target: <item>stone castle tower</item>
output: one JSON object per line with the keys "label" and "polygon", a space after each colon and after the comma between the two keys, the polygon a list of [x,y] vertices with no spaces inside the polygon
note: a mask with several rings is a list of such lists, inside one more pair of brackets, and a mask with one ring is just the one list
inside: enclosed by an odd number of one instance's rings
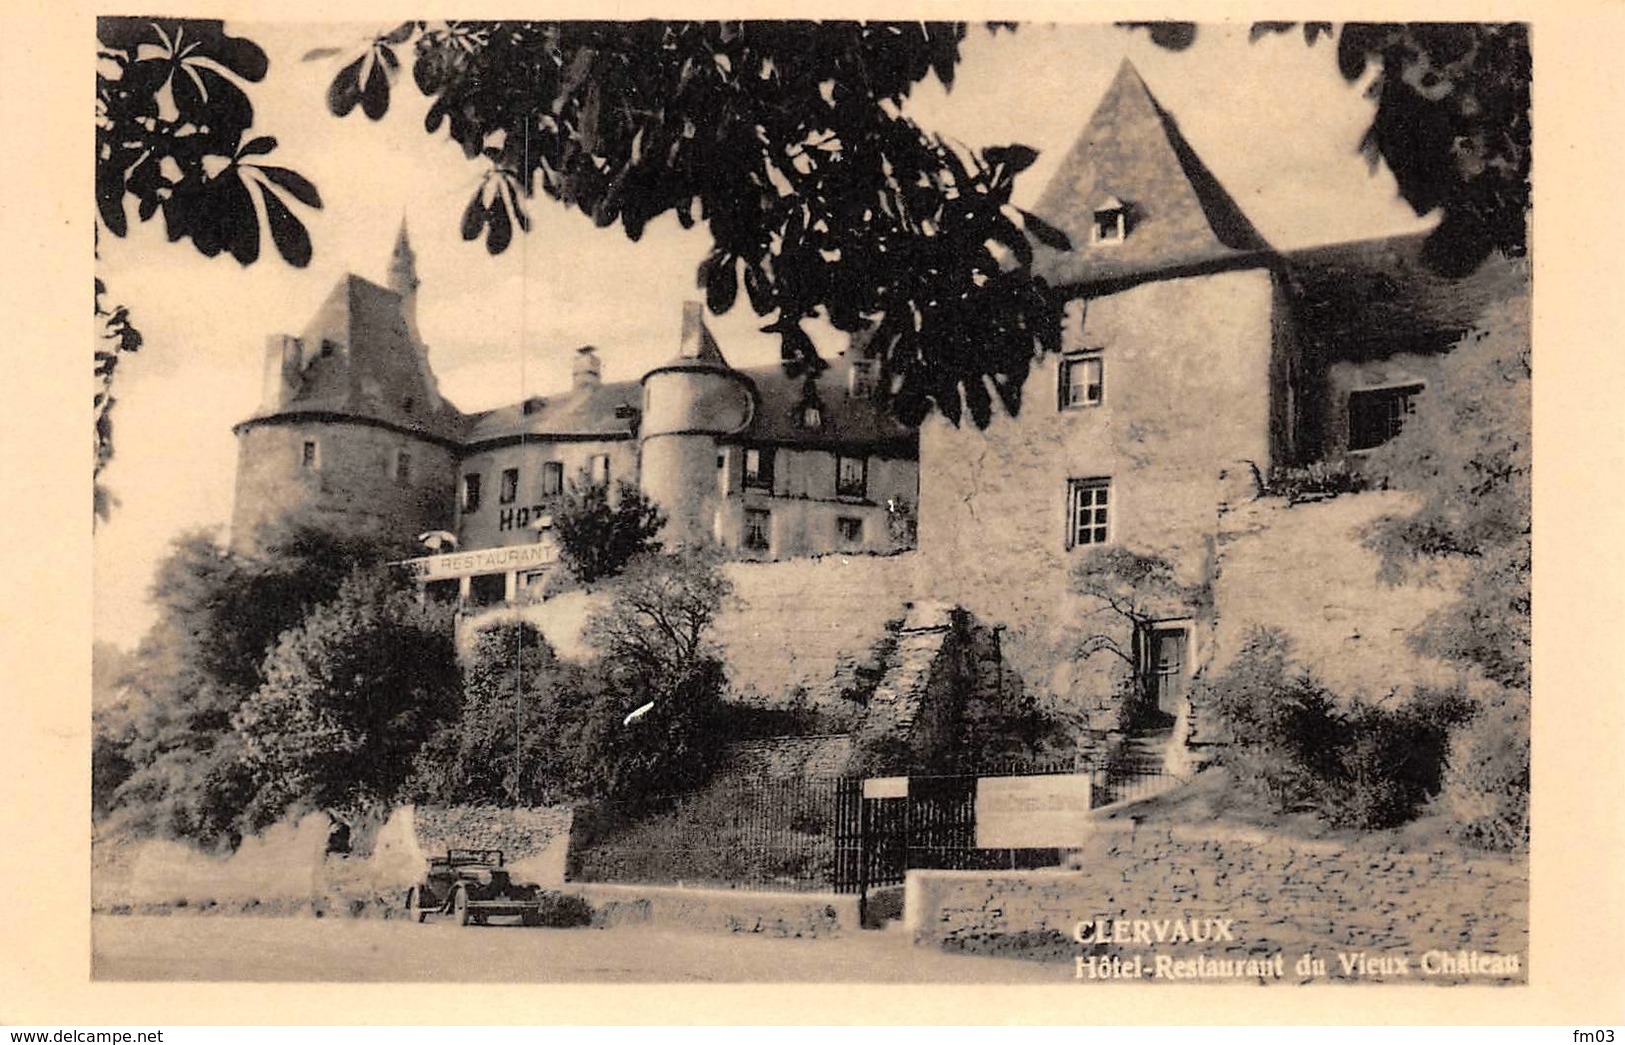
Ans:
{"label": "stone castle tower", "polygon": [[286,526],[308,523],[332,530],[404,538],[453,525],[456,454],[463,418],[440,394],[416,322],[416,260],[403,222],[389,267],[387,288],[352,274],[342,278],[301,335],[272,335],[267,343],[262,401],[254,415],[234,427],[240,449],[230,541],[233,550],[252,553]]}
{"label": "stone castle tower", "polygon": [[718,438],[740,433],[749,427],[756,413],[756,395],[751,380],[730,367],[703,321],[702,306],[697,302],[685,303],[678,356],[643,376],[643,413],[640,431],[640,475],[643,492],[664,508],[669,520],[661,535],[668,546],[711,541],[724,494],[718,463]]}

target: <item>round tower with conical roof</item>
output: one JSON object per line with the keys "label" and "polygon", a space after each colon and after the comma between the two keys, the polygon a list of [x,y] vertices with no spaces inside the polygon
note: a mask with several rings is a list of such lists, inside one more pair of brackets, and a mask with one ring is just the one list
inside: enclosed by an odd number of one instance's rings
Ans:
{"label": "round tower with conical roof", "polygon": [[696,301],[684,305],[680,349],[676,358],[647,372],[642,380],[643,412],[640,427],[640,484],[643,493],[658,504],[668,519],[661,536],[667,548],[714,541],[723,496],[718,458],[718,440],[746,429],[755,414],[756,393],[751,379],[730,367],[704,323],[702,306]]}

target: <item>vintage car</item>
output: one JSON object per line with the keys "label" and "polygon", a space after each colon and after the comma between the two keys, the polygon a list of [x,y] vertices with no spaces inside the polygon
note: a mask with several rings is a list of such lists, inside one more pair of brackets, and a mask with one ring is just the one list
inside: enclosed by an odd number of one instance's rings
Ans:
{"label": "vintage car", "polygon": [[461,925],[484,925],[490,917],[517,916],[523,925],[539,925],[541,921],[541,888],[534,883],[514,881],[504,866],[503,851],[494,849],[449,848],[445,857],[430,857],[425,879],[408,890],[405,903],[408,915],[422,923],[432,915],[449,916]]}

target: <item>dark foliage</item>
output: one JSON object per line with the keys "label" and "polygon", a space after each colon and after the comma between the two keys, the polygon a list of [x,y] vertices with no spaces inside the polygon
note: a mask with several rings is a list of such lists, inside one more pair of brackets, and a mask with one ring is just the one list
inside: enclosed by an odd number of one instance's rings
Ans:
{"label": "dark foliage", "polygon": [[480,631],[467,660],[459,713],[436,733],[417,756],[413,779],[407,791],[415,800],[444,804],[548,805],[567,800],[591,785],[595,767],[581,757],[584,739],[595,713],[614,714],[604,707],[596,674],[560,658],[538,630],[524,622],[503,622]]}
{"label": "dark foliage", "polygon": [[239,762],[247,769],[253,791],[239,819],[244,830],[259,830],[290,812],[306,809],[332,810],[348,816],[391,803],[406,782],[415,753],[440,725],[455,714],[461,680],[449,608],[421,601],[380,566],[347,576],[335,598],[309,612],[298,626],[284,633],[264,661],[262,684],[231,715]]}
{"label": "dark foliage", "polygon": [[254,121],[254,110],[244,86],[264,80],[269,64],[264,51],[251,40],[227,34],[221,21],[104,17],[97,22],[96,203],[102,226],[121,238],[127,233],[126,197],[134,197],[140,222],[162,212],[168,240],[190,239],[198,251],[209,258],[226,251],[246,266],[259,257],[261,234],[254,200],[263,204],[274,245],[288,263],[302,268],[311,258],[310,237],[289,204],[290,200],[317,209],[322,204],[316,188],[299,173],[261,161],[278,147],[275,137],[247,137]]}
{"label": "dark foliage", "polygon": [[611,604],[588,624],[600,658],[585,666],[562,661],[536,628],[524,623],[501,623],[479,634],[468,662],[460,710],[418,753],[408,793],[421,801],[542,804],[596,798],[636,811],[659,796],[684,793],[705,785],[719,763],[731,720],[721,703],[726,684],[721,663],[708,654],[707,633],[727,588],[711,560],[692,552],[684,556],[644,556],[621,578]]}
{"label": "dark foliage", "polygon": [[1312,812],[1335,826],[1368,830],[1394,827],[1411,819],[1441,791],[1452,730],[1471,719],[1473,706],[1460,692],[1420,691],[1398,707],[1339,698],[1308,674],[1293,669],[1289,643],[1277,631],[1255,631],[1227,671],[1205,687],[1205,706],[1211,708],[1228,741],[1220,758],[1233,769],[1237,780],[1277,812]]}
{"label": "dark foliage", "polygon": [[829,889],[834,878],[836,784],[835,780],[722,780],[700,792],[652,801],[634,812],[614,803],[600,803],[578,810],[571,838],[571,876],[577,880],[596,881],[707,883],[729,888],[757,886]]}
{"label": "dark foliage", "polygon": [[[1460,276],[1474,270],[1493,250],[1516,256],[1526,252],[1531,148],[1530,100],[1531,64],[1528,26],[1521,23],[1347,23],[1337,30],[1330,23],[1312,22],[1300,26],[1308,45],[1334,36],[1338,69],[1349,83],[1359,81],[1373,64],[1377,72],[1366,90],[1375,107],[1372,122],[1358,146],[1374,168],[1382,160],[1394,174],[1402,198],[1420,215],[1441,209],[1442,221],[1427,241],[1424,258],[1440,273]],[[1173,50],[1184,50],[1197,39],[1195,23],[1123,23],[1125,28],[1147,29],[1154,43]],[[1253,26],[1252,39],[1300,28],[1291,22],[1259,22]]]}
{"label": "dark foliage", "polygon": [[373,120],[383,116],[400,71],[409,62],[415,87],[431,99],[426,131],[445,130],[487,173],[463,213],[462,235],[500,254],[529,223],[526,202],[539,192],[578,209],[601,227],[617,224],[635,241],[654,218],[671,212],[685,228],[704,221],[714,244],[697,277],[712,312],[728,312],[741,292],[778,337],[792,374],[825,367],[801,322],[819,313],[845,333],[876,327],[870,343],[899,416],[913,423],[935,408],[956,424],[966,411],[979,426],[989,422],[995,396],[1014,414],[1035,349],[1058,347],[1058,317],[1030,272],[1029,234],[1064,247],[1065,236],[1009,205],[1015,178],[1037,155],[1021,144],[968,152],[918,128],[897,107],[914,85],[930,75],[951,86],[965,26],[947,23],[823,22],[646,22],[403,22],[342,65],[328,93],[329,109],[342,116],[358,106]]}
{"label": "dark foliage", "polygon": [[568,489],[553,513],[554,534],[559,544],[561,562],[579,582],[586,584],[617,575],[636,555],[655,550],[658,545],[657,535],[667,521],[659,509],[635,484],[623,481],[618,484],[613,504],[606,484],[593,482],[585,471],[570,483]]}
{"label": "dark foliage", "polygon": [[1346,459],[1330,463],[1314,462],[1304,466],[1278,466],[1271,468],[1262,485],[1260,494],[1282,497],[1290,504],[1329,499],[1347,493],[1361,492],[1370,486],[1369,478],[1349,465]]}
{"label": "dark foliage", "polygon": [[265,554],[253,558],[230,554],[208,534],[194,533],[180,538],[157,572],[152,593],[160,615],[123,673],[121,709],[97,722],[109,784],[115,771],[128,766],[128,775],[117,784],[108,805],[140,830],[210,842],[231,836],[247,795],[230,720],[241,704],[261,685],[264,658],[283,632],[299,624],[310,610],[335,597],[345,576],[355,569],[402,557],[394,546],[302,528],[272,540]]}
{"label": "dark foliage", "polygon": [[1448,565],[1462,576],[1455,600],[1429,616],[1410,642],[1420,652],[1470,668],[1500,688],[1484,697],[1480,716],[1453,739],[1443,801],[1460,838],[1475,845],[1516,850],[1528,844],[1532,595],[1532,352],[1528,299],[1514,299],[1492,308],[1442,362],[1437,389],[1398,437],[1375,453],[1370,464],[1390,486],[1419,493],[1422,502],[1413,514],[1381,520],[1369,537],[1391,579],[1428,574]]}
{"label": "dark foliage", "polygon": [[[269,67],[265,53],[255,42],[228,34],[219,20],[102,17],[97,20],[96,149],[95,184],[98,242],[102,228],[121,238],[128,232],[127,201],[133,196],[138,221],[146,222],[162,211],[168,241],[189,240],[202,255],[213,258],[225,250],[245,266],[259,258],[261,235],[256,200],[264,210],[274,246],[287,263],[301,268],[310,262],[312,250],[308,231],[289,203],[321,208],[318,189],[298,172],[262,160],[278,147],[274,136],[247,137],[254,121],[253,107],[244,87],[262,81]],[[113,455],[112,384],[120,355],[138,350],[143,340],[124,305],[104,305],[105,284],[95,280],[95,314],[99,327],[95,357],[95,476]],[[106,519],[112,496],[98,481],[95,485],[95,518]]]}

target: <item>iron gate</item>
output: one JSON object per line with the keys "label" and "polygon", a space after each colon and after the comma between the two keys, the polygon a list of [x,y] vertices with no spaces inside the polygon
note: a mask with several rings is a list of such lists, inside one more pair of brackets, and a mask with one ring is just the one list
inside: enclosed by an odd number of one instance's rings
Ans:
{"label": "iron gate", "polygon": [[[1026,869],[1054,865],[1059,859],[1059,850],[978,848],[976,842],[976,775],[908,777],[905,794],[885,797],[866,797],[864,779],[843,779],[837,792],[835,891],[863,895],[872,887],[901,884],[908,869]],[[1073,772],[1071,763],[1049,767],[1022,767],[1018,773],[1045,775]]]}

